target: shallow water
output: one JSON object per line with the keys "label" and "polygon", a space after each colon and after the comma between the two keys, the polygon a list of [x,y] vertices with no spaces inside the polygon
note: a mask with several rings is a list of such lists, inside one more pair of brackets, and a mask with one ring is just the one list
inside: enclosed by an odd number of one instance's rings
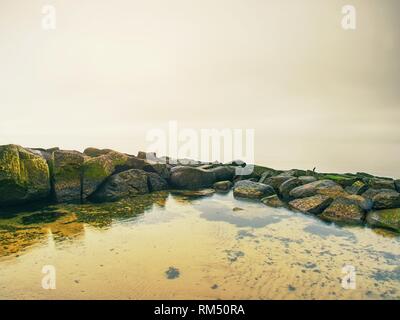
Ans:
{"label": "shallow water", "polygon": [[[59,205],[37,208],[28,212],[3,212],[0,221],[0,299],[269,299],[400,299],[400,237],[387,231],[362,227],[340,227],[322,222],[314,217],[279,209],[272,209],[258,203],[234,199],[231,193],[200,198],[191,198],[161,192],[111,204],[71,205]],[[56,267],[56,290],[42,289],[42,268],[45,264]],[[347,264],[356,267],[356,289],[343,289],[342,284],[342,267]]]}

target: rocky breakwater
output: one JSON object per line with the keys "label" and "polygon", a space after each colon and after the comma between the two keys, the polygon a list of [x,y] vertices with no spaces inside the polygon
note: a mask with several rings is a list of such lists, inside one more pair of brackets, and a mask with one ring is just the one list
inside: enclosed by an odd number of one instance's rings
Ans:
{"label": "rocky breakwater", "polygon": [[400,180],[383,177],[378,177],[365,173],[346,174],[324,173],[298,169],[281,170],[255,165],[250,174],[237,176],[238,169],[247,165],[243,161],[237,160],[226,164],[218,163],[208,163],[187,159],[172,159],[168,157],[159,157],[154,153],[140,152],[135,156],[107,149],[88,148],[83,152],[55,149],[24,148],[16,145],[0,146],[0,207],[19,205],[39,201],[67,202],[104,201],[112,201],[166,189],[202,194],[201,189],[207,189],[207,195],[214,192],[225,193],[233,190],[234,197],[251,199],[276,208],[284,207],[287,209],[317,216],[324,220],[338,223],[367,224],[400,232]]}
{"label": "rocky breakwater", "polygon": [[[238,181],[234,186],[234,196],[260,199],[261,202],[268,206],[277,208],[282,207],[307,214],[315,215],[324,220],[339,223],[362,224],[366,223],[372,226],[386,228],[400,233],[400,195],[399,180],[383,177],[376,177],[365,173],[347,174],[326,174],[309,171],[295,170],[280,171],[269,168],[258,167],[256,173],[244,181]],[[261,190],[268,190],[268,195],[263,198]],[[244,184],[247,192],[242,192]]]}

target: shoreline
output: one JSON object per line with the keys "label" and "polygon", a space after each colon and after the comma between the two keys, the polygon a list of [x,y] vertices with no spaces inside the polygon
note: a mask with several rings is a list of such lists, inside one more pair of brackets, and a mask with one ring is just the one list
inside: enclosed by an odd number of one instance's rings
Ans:
{"label": "shoreline", "polygon": [[252,172],[242,172],[249,166],[239,159],[228,163],[208,163],[187,159],[174,160],[167,157],[159,157],[154,153],[139,152],[137,156],[130,155],[107,149],[88,148],[83,152],[54,149],[30,149],[15,145],[0,146],[0,209],[13,211],[21,207],[33,206],[43,203],[53,204],[73,202],[77,203],[108,202],[164,190],[190,190],[201,196],[218,192],[228,192],[232,190],[235,197],[254,200],[275,208],[284,207],[290,210],[315,215],[325,220],[339,223],[362,224],[366,222],[370,225],[400,232],[400,180],[363,173],[320,173],[313,170],[303,170],[299,169],[281,170],[255,165]]}

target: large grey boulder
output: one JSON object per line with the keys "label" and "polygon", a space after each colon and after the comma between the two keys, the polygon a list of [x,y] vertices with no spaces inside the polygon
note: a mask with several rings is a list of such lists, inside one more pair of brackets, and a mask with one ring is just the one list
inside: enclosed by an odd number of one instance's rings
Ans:
{"label": "large grey boulder", "polygon": [[179,166],[171,168],[170,183],[174,188],[181,189],[193,190],[207,188],[211,187],[216,181],[216,176],[214,172],[207,170],[195,167],[185,166]]}
{"label": "large grey boulder", "polygon": [[226,180],[232,181],[235,176],[235,172],[236,168],[232,166],[220,166],[213,168],[207,170],[214,173],[216,178],[216,181],[228,181]]}
{"label": "large grey boulder", "polygon": [[233,190],[234,196],[243,198],[256,199],[261,199],[268,196],[275,194],[275,190],[270,186],[265,184],[251,181],[247,180],[243,180],[235,183]]}
{"label": "large grey boulder", "polygon": [[313,196],[317,194],[321,194],[333,196],[344,192],[343,188],[332,180],[319,180],[314,182],[303,185],[295,188],[290,191],[289,195],[293,198],[302,198],[309,197]]}
{"label": "large grey boulder", "polygon": [[50,177],[49,168],[45,159],[41,156],[34,153],[29,150],[17,145],[8,145],[4,146],[0,146],[0,206],[15,205],[21,204],[32,201],[43,199],[49,196],[50,190]]}
{"label": "large grey boulder", "polygon": [[279,190],[280,195],[284,198],[282,199],[289,200],[290,198],[290,191],[299,186],[303,185],[301,180],[297,178],[292,177],[291,179],[287,180],[280,185]]}
{"label": "large grey boulder", "polygon": [[281,185],[285,182],[291,179],[293,179],[293,177],[294,176],[278,174],[280,175],[273,176],[266,179],[265,179],[264,183],[271,186],[278,192]]}
{"label": "large grey boulder", "polygon": [[91,199],[95,201],[115,201],[126,197],[130,197],[145,194],[149,192],[148,181],[148,174],[142,170],[135,169],[131,169],[126,171],[115,174],[108,178],[104,184],[92,195]]}
{"label": "large grey boulder", "polygon": [[376,209],[385,209],[400,208],[400,193],[397,192],[393,190],[387,191],[382,191],[377,194],[372,198],[373,204],[373,208]]}
{"label": "large grey boulder", "polygon": [[146,173],[148,177],[148,183],[149,191],[159,191],[168,189],[168,184],[167,180],[162,177],[156,173],[152,172],[146,172]]}
{"label": "large grey boulder", "polygon": [[395,185],[395,183],[393,179],[374,178],[373,178],[369,180],[369,187],[373,189],[387,189],[396,190]]}

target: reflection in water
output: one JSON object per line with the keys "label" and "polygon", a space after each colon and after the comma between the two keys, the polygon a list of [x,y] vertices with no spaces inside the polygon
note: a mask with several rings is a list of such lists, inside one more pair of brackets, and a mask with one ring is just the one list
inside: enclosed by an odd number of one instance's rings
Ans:
{"label": "reflection in water", "polygon": [[[84,204],[50,205],[17,211],[2,212],[0,221],[0,298],[91,299],[203,299],[400,299],[400,237],[394,233],[361,227],[338,226],[320,221],[314,217],[279,209],[268,208],[259,203],[234,199],[232,194],[216,194],[203,197],[197,195],[160,192],[139,197],[103,204]],[[40,288],[41,266],[51,264],[57,268],[57,290],[49,291]],[[355,265],[357,274],[357,290],[346,290],[341,287],[342,267],[346,264]]]}
{"label": "reflection in water", "polygon": [[4,214],[0,220],[0,257],[19,252],[39,242],[47,240],[49,233],[56,243],[79,237],[84,233],[84,223],[99,228],[106,228],[111,226],[114,221],[121,221],[135,217],[156,205],[160,207],[164,207],[168,196],[168,192],[158,192],[141,197],[139,202],[135,199],[125,199],[114,203],[77,205],[73,204],[54,205],[31,211],[22,211],[18,213]]}

